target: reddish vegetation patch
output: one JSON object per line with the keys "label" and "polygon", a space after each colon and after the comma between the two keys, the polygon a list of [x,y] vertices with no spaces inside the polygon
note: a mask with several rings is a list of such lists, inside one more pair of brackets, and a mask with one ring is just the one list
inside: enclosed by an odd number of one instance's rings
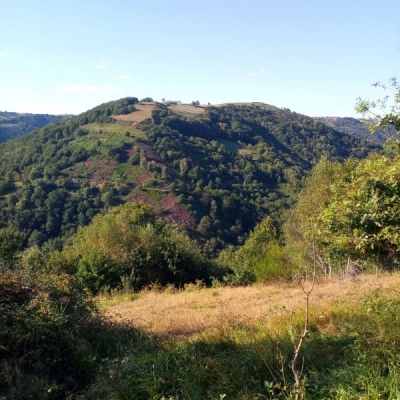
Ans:
{"label": "reddish vegetation patch", "polygon": [[129,196],[130,201],[135,202],[137,203],[142,202],[153,207],[155,206],[153,202],[145,195],[141,195],[135,194],[131,192]]}
{"label": "reddish vegetation patch", "polygon": [[139,185],[142,186],[143,186],[144,181],[150,178],[153,175],[149,172],[144,172],[140,174],[135,174],[135,176],[137,180]]}
{"label": "reddish vegetation patch", "polygon": [[111,167],[117,165],[117,162],[112,160],[103,160],[93,173],[93,176],[90,182],[90,186],[93,187],[99,187],[101,186],[103,182],[110,181],[112,176]]}
{"label": "reddish vegetation patch", "polygon": [[150,147],[144,144],[139,144],[135,146],[134,149],[138,148],[140,152],[142,149],[145,153],[146,158],[151,161],[151,160],[160,162],[162,161],[159,155]]}
{"label": "reddish vegetation patch", "polygon": [[195,225],[196,219],[190,214],[188,210],[180,204],[176,202],[172,195],[168,195],[160,201],[160,205],[165,209],[166,213],[166,218],[175,224],[179,225],[183,224],[190,225]]}
{"label": "reddish vegetation patch", "polygon": [[93,162],[92,160],[88,160],[84,162],[84,166],[87,168],[90,168],[92,166]]}

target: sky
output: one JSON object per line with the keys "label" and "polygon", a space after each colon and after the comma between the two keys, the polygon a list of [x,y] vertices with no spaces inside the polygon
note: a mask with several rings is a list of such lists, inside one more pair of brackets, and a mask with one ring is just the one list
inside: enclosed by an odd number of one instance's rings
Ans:
{"label": "sky", "polygon": [[185,103],[198,100],[203,104],[217,104],[235,102],[262,102],[310,116],[327,116],[356,117],[355,104],[358,97],[371,99],[382,98],[388,92],[371,85],[376,81],[387,82],[390,77],[399,77],[400,55],[400,5],[398,0],[365,1],[345,0],[239,0],[151,0],[63,0],[0,0],[0,111],[58,114],[78,114],[105,102],[129,96],[144,98],[179,100]]}

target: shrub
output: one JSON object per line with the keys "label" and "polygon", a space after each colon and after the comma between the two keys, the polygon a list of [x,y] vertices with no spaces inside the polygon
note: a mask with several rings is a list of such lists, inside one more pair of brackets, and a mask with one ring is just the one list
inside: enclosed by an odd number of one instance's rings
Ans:
{"label": "shrub", "polygon": [[94,350],[83,333],[89,328],[93,319],[94,306],[76,278],[61,272],[45,273],[17,267],[0,274],[0,363],[1,367],[0,372],[0,398],[21,398],[46,399],[66,397],[86,380],[95,366],[94,359],[90,360],[89,353]]}
{"label": "shrub", "polygon": [[278,279],[285,278],[289,278],[292,271],[288,262],[285,258],[284,250],[280,247],[278,243],[271,243],[268,247],[265,253],[258,258],[254,262],[254,271],[256,278],[257,282],[265,282]]}
{"label": "shrub", "polygon": [[129,203],[110,210],[107,214],[95,216],[91,225],[80,229],[71,247],[62,252],[66,260],[61,263],[72,272],[71,265],[77,264],[76,275],[92,292],[96,293],[107,285],[112,289],[120,285],[122,276],[131,276],[135,291],[157,281],[161,285],[173,284],[177,286],[200,279],[209,279],[212,265],[203,257],[195,244],[183,233],[166,221],[155,218],[150,207],[144,204]]}

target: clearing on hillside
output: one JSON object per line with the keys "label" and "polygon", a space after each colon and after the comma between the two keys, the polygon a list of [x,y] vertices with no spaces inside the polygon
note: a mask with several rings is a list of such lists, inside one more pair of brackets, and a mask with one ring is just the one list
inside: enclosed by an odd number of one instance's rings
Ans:
{"label": "clearing on hillside", "polygon": [[172,105],[168,106],[169,109],[177,113],[190,119],[194,119],[197,115],[204,113],[204,110],[206,106],[200,105],[201,106],[196,106],[188,104],[179,104],[177,105]]}
{"label": "clearing on hillside", "polygon": [[233,102],[235,103],[230,103],[214,104],[211,106],[216,107],[224,107],[230,105],[239,106],[254,106],[270,111],[282,111],[280,108],[267,104],[260,102]]}
{"label": "clearing on hillside", "polygon": [[123,115],[113,116],[114,119],[121,121],[128,121],[132,122],[133,125],[141,122],[147,119],[151,118],[152,112],[152,111],[156,110],[160,110],[160,109],[156,104],[152,102],[147,102],[149,103],[141,103],[135,104],[135,108],[136,110],[129,114]]}

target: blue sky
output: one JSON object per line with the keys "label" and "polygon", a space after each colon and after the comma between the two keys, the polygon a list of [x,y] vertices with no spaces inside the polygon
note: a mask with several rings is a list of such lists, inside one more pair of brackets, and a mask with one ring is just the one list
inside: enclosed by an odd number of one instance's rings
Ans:
{"label": "blue sky", "polygon": [[160,98],[216,104],[230,102],[259,101],[313,116],[356,116],[354,106],[357,97],[375,99],[384,95],[380,89],[370,85],[377,81],[385,81],[394,76],[399,77],[400,45],[400,9],[398,0],[365,1],[343,0],[332,1],[256,0],[239,1],[137,0],[66,0],[58,2],[53,0],[0,0],[0,111],[43,113],[80,113],[101,103],[127,96]]}

